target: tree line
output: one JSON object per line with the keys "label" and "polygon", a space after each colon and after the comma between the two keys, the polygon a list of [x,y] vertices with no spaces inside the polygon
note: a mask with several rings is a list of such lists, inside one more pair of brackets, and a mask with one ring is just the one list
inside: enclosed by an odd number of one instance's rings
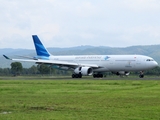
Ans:
{"label": "tree line", "polygon": [[[73,73],[70,71],[61,70],[55,69],[53,68],[48,65],[44,64],[34,65],[29,68],[23,68],[22,64],[19,62],[12,62],[11,64],[11,68],[0,68],[0,76],[9,76],[14,75],[12,76],[23,75],[54,75],[52,76],[56,75],[55,76],[61,75],[60,76],[64,75],[65,76],[69,76]],[[145,71],[145,75],[153,75],[160,76],[160,67],[158,67],[154,68],[155,69]],[[136,75],[139,74],[138,71],[136,72],[131,72],[132,75]],[[109,72],[107,73],[105,74],[107,75],[111,75],[113,74]]]}
{"label": "tree line", "polygon": [[11,76],[26,75],[71,75],[71,72],[70,71],[66,71],[54,69],[48,65],[44,64],[34,65],[29,68],[23,68],[22,64],[19,62],[13,62],[10,64],[11,68],[0,68],[0,76],[9,76],[13,75]]}

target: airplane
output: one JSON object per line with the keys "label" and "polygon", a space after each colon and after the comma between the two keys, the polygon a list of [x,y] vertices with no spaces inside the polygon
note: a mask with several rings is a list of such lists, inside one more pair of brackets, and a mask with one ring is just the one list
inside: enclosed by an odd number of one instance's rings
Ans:
{"label": "airplane", "polygon": [[139,77],[142,78],[144,77],[144,71],[147,70],[152,69],[158,66],[158,63],[152,58],[148,56],[140,55],[81,55],[61,56],[55,56],[48,52],[48,51],[44,46],[40,40],[37,35],[32,35],[33,40],[37,55],[37,56],[27,59],[14,59],[7,57],[9,56],[3,55],[6,59],[17,61],[34,62],[37,64],[45,64],[49,65],[54,68],[62,70],[69,70],[73,71],[72,78],[82,78],[82,76],[86,76],[93,75],[94,78],[102,78],[104,72],[111,72],[117,75],[124,75],[128,76],[132,71],[140,71]]}

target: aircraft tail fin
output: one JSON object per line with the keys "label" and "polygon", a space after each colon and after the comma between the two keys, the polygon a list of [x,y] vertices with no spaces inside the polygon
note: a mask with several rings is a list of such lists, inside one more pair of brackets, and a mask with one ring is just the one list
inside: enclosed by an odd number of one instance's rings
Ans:
{"label": "aircraft tail fin", "polygon": [[40,40],[37,35],[32,35],[32,36],[34,43],[37,55],[39,56],[48,57],[51,55],[44,46]]}

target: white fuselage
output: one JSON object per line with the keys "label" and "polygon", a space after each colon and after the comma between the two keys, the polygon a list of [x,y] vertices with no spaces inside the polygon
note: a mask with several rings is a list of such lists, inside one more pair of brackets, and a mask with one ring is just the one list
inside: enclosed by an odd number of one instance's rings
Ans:
{"label": "white fuselage", "polygon": [[100,67],[92,70],[95,72],[102,72],[109,71],[113,72],[120,71],[142,71],[154,68],[154,67],[158,66],[158,64],[157,62],[153,60],[153,58],[147,56],[141,55],[81,55],[77,56],[50,56],[49,59],[54,61],[62,61],[75,63],[82,64],[94,64],[100,66]]}

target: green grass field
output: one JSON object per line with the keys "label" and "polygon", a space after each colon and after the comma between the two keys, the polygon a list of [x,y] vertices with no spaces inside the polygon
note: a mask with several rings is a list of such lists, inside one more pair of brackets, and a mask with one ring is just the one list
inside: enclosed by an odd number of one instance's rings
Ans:
{"label": "green grass field", "polygon": [[160,120],[160,80],[98,80],[77,79],[73,80],[65,79],[58,80],[34,79],[29,78],[29,80],[25,79],[19,80],[9,78],[9,80],[4,80],[1,77],[0,84],[0,120],[143,120]]}

